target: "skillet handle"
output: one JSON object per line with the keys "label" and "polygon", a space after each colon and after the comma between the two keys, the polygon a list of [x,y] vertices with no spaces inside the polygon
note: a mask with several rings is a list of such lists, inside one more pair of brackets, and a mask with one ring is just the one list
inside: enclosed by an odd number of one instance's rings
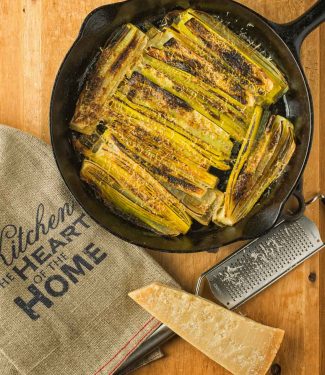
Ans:
{"label": "skillet handle", "polygon": [[306,36],[314,30],[318,26],[325,21],[325,0],[318,0],[314,5],[298,18],[288,23],[284,24],[280,24],[274,23],[272,25],[294,54],[296,58],[300,58],[300,50],[302,43]]}

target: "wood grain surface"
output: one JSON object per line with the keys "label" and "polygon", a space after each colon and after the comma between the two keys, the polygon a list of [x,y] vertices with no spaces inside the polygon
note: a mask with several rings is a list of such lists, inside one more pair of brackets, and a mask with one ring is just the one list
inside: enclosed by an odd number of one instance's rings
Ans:
{"label": "wood grain surface", "polygon": [[[86,15],[94,8],[110,2],[103,0],[0,0],[0,123],[4,123],[31,133],[49,143],[49,129],[48,124],[49,102],[52,87],[57,70],[66,52],[76,37],[81,24]],[[284,375],[325,375],[325,252],[312,258],[258,296],[240,308],[240,312],[260,322],[285,329],[286,333],[284,341],[276,360]],[[302,61],[314,99],[315,121],[314,143],[304,177],[304,189],[306,198],[321,190],[325,193],[325,169],[324,165],[325,121],[324,107],[325,93],[325,25],[308,36],[303,46]],[[163,347],[166,357],[136,372],[140,375],[180,375],[215,374],[220,375],[228,373],[181,339],[177,338]],[[236,249],[239,245],[224,247],[216,254],[205,253],[191,254],[163,254],[156,252],[151,253],[166,270],[188,291],[192,291],[198,275]],[[280,23],[288,22],[304,12],[315,1],[309,0],[245,0],[241,2],[270,19]],[[307,209],[307,215],[319,225],[325,238],[325,209],[317,203]],[[308,277],[311,272],[316,273],[316,282],[311,282]]]}

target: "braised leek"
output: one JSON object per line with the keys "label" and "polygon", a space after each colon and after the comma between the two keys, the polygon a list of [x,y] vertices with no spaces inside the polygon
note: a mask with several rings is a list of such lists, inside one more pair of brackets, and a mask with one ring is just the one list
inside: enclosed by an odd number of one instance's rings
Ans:
{"label": "braised leek", "polygon": [[75,148],[82,156],[81,178],[93,187],[106,205],[136,223],[163,235],[174,236],[187,233],[193,219],[205,226],[212,221],[218,225],[234,225],[249,213],[268,187],[282,174],[295,149],[294,128],[290,121],[278,115],[270,117],[267,108],[288,90],[286,79],[276,65],[214,17],[201,11],[188,9],[172,13],[165,26],[157,27],[148,22],[141,25],[141,30],[133,24],[125,24],[109,39],[80,95],[70,127],[78,135],[73,138]]}
{"label": "braised leek", "polygon": [[222,170],[229,170],[230,157],[233,145],[228,133],[207,118],[202,115],[183,100],[163,89],[149,80],[140,73],[134,72],[131,77],[122,84],[116,93],[116,97],[137,111],[156,121],[161,123],[185,137],[191,146],[207,158],[210,164]]}
{"label": "braised leek", "polygon": [[[294,128],[290,121],[278,115],[271,117],[269,122],[264,131],[258,139],[255,139],[256,133],[254,124],[250,129],[247,140],[242,146],[240,151],[241,155],[231,173],[225,194],[223,208],[214,214],[213,221],[218,224],[233,225],[247,215],[260,198],[265,190],[281,175],[289,162],[295,149],[294,132]],[[242,163],[241,158],[245,159]]]}
{"label": "braised leek", "polygon": [[214,188],[218,180],[214,175],[210,174],[207,170],[209,166],[207,159],[192,147],[183,136],[143,115],[117,100],[114,99],[110,101],[106,119],[107,123],[107,129],[102,135],[103,140],[108,143],[114,142],[120,146],[129,157],[146,168],[159,182],[167,182],[172,185],[177,189],[185,192],[191,195],[199,197],[204,195],[208,188]]}
{"label": "braised leek", "polygon": [[91,150],[87,154],[88,159],[84,160],[81,171],[81,178],[88,183],[93,186],[102,199],[111,207],[128,218],[152,229],[161,234],[174,236],[182,233],[186,233],[190,227],[191,221],[184,208],[174,197],[143,168],[133,161],[119,150],[119,148],[112,145],[103,144],[94,154]]}
{"label": "braised leek", "polygon": [[269,104],[273,102],[287,91],[288,87],[287,83],[283,75],[277,67],[273,63],[254,48],[234,33],[221,22],[209,14],[191,9],[180,13],[178,20],[173,24],[173,28],[185,36],[209,54],[213,55],[220,65],[229,71],[230,74],[242,79],[240,85],[243,90],[248,90],[252,93],[259,104]]}
{"label": "braised leek", "polygon": [[93,73],[87,81],[77,103],[76,110],[70,124],[71,129],[86,134],[92,134],[96,126],[101,119],[100,115],[104,104],[109,97],[113,94],[124,77],[131,72],[133,67],[141,57],[147,42],[147,36],[131,23],[124,26],[108,41],[108,45],[101,53]]}

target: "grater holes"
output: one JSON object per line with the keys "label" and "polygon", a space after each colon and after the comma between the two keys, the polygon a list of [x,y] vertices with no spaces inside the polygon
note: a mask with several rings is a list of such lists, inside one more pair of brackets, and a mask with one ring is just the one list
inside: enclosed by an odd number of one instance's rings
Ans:
{"label": "grater holes", "polygon": [[[219,270],[221,273],[228,272],[231,277],[227,279],[220,277],[217,283],[220,295],[222,295],[223,291],[227,291],[227,298],[233,301],[231,305],[237,304],[244,300],[278,278],[284,272],[293,267],[316,249],[320,240],[311,234],[310,225],[308,226],[308,219],[304,218],[300,221],[306,223],[306,232],[299,223],[287,223],[276,228],[267,235],[256,241],[248,245],[234,257],[229,259],[229,262],[223,263]],[[225,305],[227,300],[224,300]]]}

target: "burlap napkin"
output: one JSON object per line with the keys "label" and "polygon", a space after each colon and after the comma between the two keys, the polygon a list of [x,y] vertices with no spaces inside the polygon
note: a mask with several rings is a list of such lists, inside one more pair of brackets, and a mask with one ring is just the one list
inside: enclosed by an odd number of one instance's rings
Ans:
{"label": "burlap napkin", "polygon": [[[129,291],[154,281],[174,283],[170,277],[144,250],[118,239],[100,227],[86,215],[74,200],[63,183],[54,161],[50,147],[34,137],[5,126],[0,127],[0,324],[0,375],[28,374],[33,375],[77,375],[112,374],[136,347],[160,324],[134,303],[127,295]],[[149,360],[159,356],[155,354]]]}

